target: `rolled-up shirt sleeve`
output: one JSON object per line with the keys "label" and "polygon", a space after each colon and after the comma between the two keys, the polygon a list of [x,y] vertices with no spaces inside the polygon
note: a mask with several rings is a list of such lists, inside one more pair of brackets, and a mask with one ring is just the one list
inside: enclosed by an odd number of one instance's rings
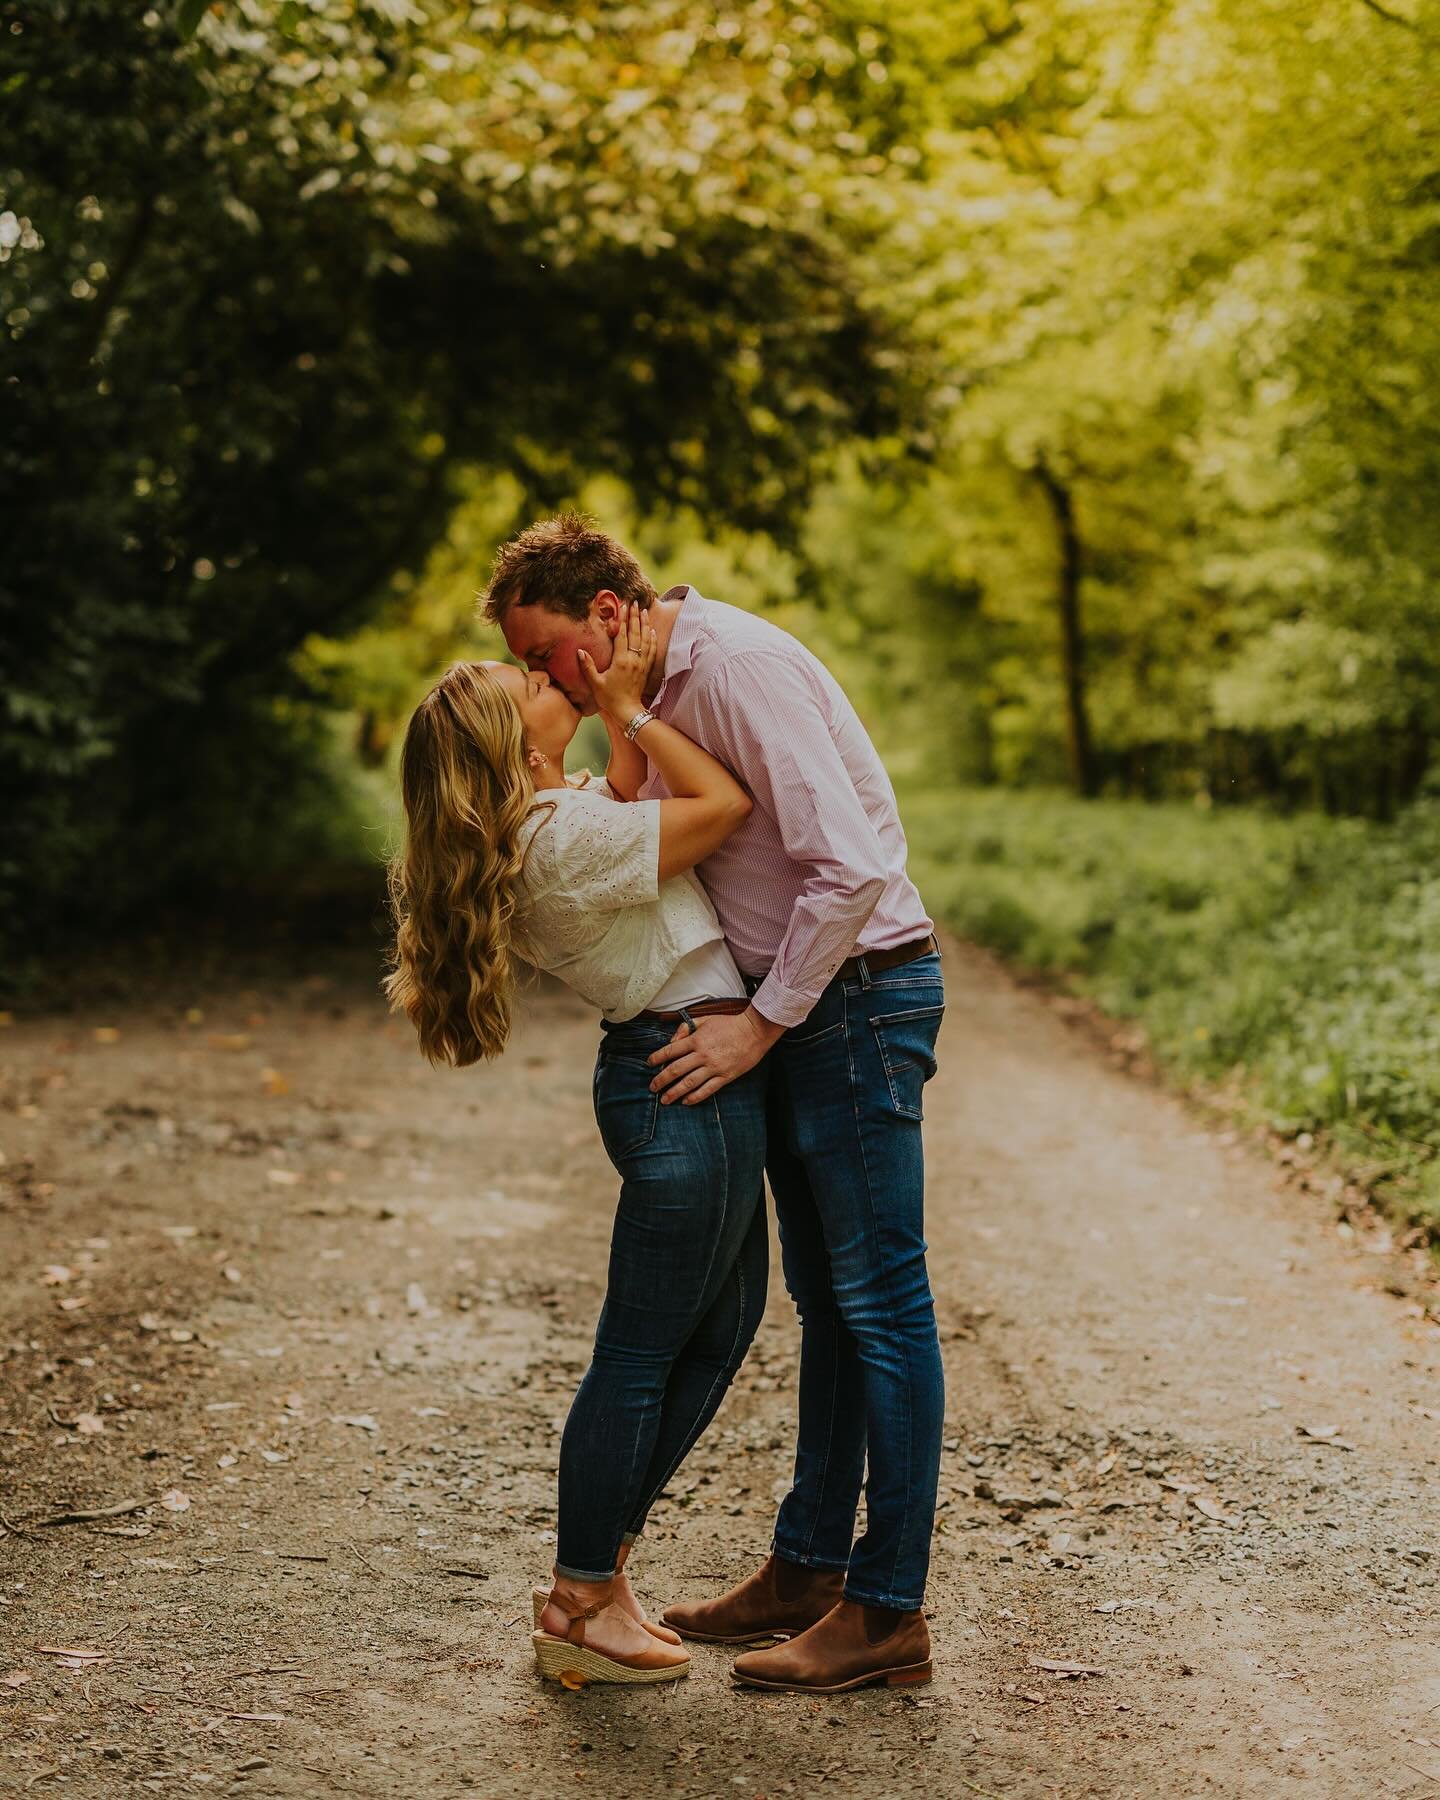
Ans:
{"label": "rolled-up shirt sleeve", "polygon": [[691,695],[699,738],[730,767],[776,821],[786,854],[804,870],[802,889],[769,972],[752,998],[754,1008],[773,1023],[788,1028],[803,1021],[854,946],[887,887],[883,848],[832,737],[823,689],[795,664],[761,649],[726,658],[706,674]]}

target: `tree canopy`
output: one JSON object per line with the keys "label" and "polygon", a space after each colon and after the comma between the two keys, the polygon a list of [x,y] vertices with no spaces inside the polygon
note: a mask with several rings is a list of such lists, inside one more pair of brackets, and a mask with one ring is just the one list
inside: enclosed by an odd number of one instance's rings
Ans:
{"label": "tree canopy", "polygon": [[247,785],[219,767],[247,756],[260,786],[293,651],[313,632],[344,633],[362,622],[394,571],[418,563],[454,508],[457,464],[514,470],[537,505],[559,499],[590,468],[615,470],[647,501],[682,501],[745,524],[784,525],[827,442],[923,423],[920,387],[870,265],[900,147],[861,67],[868,32],[860,9],[833,18],[818,6],[613,5],[273,4],[265,0],[133,13],[98,0],[60,0],[42,13],[5,5],[0,70],[9,115],[0,250],[7,425],[0,474],[15,532],[0,584],[1,761],[18,793],[20,828],[4,855],[54,898],[92,891],[84,869],[122,843],[137,892],[188,858],[183,826],[220,804],[244,806]]}
{"label": "tree canopy", "polygon": [[250,845],[291,804],[317,697],[358,707],[381,746],[462,616],[493,536],[604,475],[656,566],[700,568],[805,627],[877,701],[877,730],[921,718],[949,773],[1145,793],[1263,796],[1385,813],[1421,782],[1440,719],[1436,656],[1437,313],[1428,301],[1440,252],[1440,161],[1426,79],[1436,41],[1431,0],[1052,0],[922,4],[920,0],[586,0],[578,6],[409,0],[185,0],[132,11],[100,0],[0,1],[0,79],[10,127],[0,159],[0,371],[7,405],[0,474],[12,538],[0,581],[0,764],[14,822],[0,861],[9,915],[34,919],[143,898]]}

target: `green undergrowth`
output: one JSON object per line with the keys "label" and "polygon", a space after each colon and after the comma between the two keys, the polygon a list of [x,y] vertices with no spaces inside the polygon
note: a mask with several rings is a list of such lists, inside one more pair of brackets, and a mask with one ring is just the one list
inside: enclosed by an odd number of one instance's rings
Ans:
{"label": "green undergrowth", "polygon": [[935,917],[1016,964],[1063,978],[1110,1014],[1142,1021],[1159,1064],[1181,1080],[1237,1080],[1254,1111],[1284,1133],[1314,1132],[1363,1172],[1393,1214],[1440,1229],[1440,801],[1424,801],[1394,824],[1126,802],[1082,802],[1058,793],[914,789],[902,794],[914,873]]}

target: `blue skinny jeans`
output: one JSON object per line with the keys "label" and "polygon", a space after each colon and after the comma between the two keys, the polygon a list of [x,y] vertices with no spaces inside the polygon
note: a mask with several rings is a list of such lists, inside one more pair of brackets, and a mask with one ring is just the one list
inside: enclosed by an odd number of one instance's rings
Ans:
{"label": "blue skinny jeans", "polygon": [[[792,1488],[779,1509],[773,1549],[788,1562],[845,1571],[847,1599],[908,1611],[922,1607],[933,1528],[944,1411],[943,1373],[926,1262],[921,1092],[936,1068],[934,1047],[945,1004],[940,959],[935,953],[876,975],[832,981],[807,1019],[784,1034],[769,1054],[769,1178],[776,1206],[785,1280],[801,1320],[797,1453]],[[866,1531],[853,1543],[862,1479],[866,1498]]]}
{"label": "blue skinny jeans", "polygon": [[557,1571],[573,1579],[601,1581],[613,1574],[622,1542],[640,1533],[649,1510],[714,1415],[752,1341],[765,1305],[768,1253],[763,1187],[766,1097],[764,1063],[697,1106],[663,1105],[649,1086],[656,1072],[645,1060],[673,1035],[666,1026],[632,1022],[606,1026],[594,1074],[594,1107],[605,1148],[622,1181],[612,1238],[607,1293],[596,1333],[592,1362],[574,1398],[561,1439]]}

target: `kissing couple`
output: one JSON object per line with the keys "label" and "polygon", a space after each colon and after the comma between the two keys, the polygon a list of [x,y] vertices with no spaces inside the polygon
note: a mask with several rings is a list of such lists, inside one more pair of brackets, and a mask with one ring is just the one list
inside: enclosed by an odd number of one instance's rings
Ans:
{"label": "kissing couple", "polygon": [[[516,958],[557,975],[602,1014],[593,1099],[601,1137],[621,1184],[593,1359],[575,1395],[561,1439],[554,1582],[535,1591],[535,1653],[541,1675],[568,1682],[668,1682],[690,1671],[684,1640],[759,1648],[737,1657],[734,1678],[755,1688],[822,1693],[930,1680],[931,1648],[923,1608],[942,1438],[943,1380],[923,1228],[922,1097],[943,1012],[943,978],[932,922],[905,870],[906,846],[890,781],[851,703],[814,654],[777,626],[680,585],[658,595],[633,555],[580,514],[536,523],[500,549],[483,604],[517,661],[455,664],[414,711],[401,759],[406,840],[390,871],[397,935],[386,990],[432,1061],[464,1066],[502,1052],[511,1026]],[[796,1462],[764,1565],[719,1599],[671,1604],[653,1624],[632,1591],[626,1564],[651,1507],[713,1417],[756,1332],[767,1295],[766,1176],[775,1202],[785,1281],[801,1323]],[[582,715],[599,711],[610,741],[605,779],[565,776],[563,757]],[[863,1482],[867,1529],[854,1538]]]}

